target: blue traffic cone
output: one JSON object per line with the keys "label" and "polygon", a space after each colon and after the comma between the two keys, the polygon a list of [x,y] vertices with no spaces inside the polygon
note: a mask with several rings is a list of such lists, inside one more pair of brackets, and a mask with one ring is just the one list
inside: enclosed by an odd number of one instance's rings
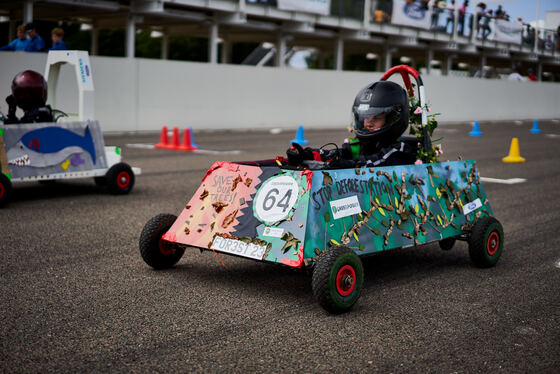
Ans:
{"label": "blue traffic cone", "polygon": [[289,142],[294,143],[296,143],[302,145],[308,145],[309,143],[310,142],[306,140],[304,136],[304,131],[303,126],[298,126],[295,139],[293,139]]}
{"label": "blue traffic cone", "polygon": [[531,130],[530,129],[530,133],[535,134],[540,134],[541,132],[541,131],[538,126],[538,120],[535,119],[533,123],[533,126]]}
{"label": "blue traffic cone", "polygon": [[192,147],[197,148],[199,149],[200,147],[196,144],[194,142],[194,133],[192,127],[187,128],[189,129],[191,136],[191,143]]}
{"label": "blue traffic cone", "polygon": [[470,132],[469,133],[470,136],[481,136],[483,134],[480,130],[478,121],[475,121],[473,125],[473,130]]}

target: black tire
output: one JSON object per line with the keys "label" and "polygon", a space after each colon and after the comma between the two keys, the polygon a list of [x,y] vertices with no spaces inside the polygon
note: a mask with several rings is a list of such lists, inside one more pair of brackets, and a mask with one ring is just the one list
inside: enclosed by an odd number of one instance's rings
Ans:
{"label": "black tire", "polygon": [[117,163],[108,170],[106,174],[106,184],[108,189],[110,193],[115,195],[128,194],[132,189],[135,181],[135,177],[133,172],[129,165],[125,163]]}
{"label": "black tire", "polygon": [[502,252],[504,237],[502,225],[493,217],[484,217],[477,221],[473,228],[469,241],[469,254],[471,259],[475,266],[482,268],[492,267],[496,264],[500,257]]}
{"label": "black tire", "polygon": [[105,176],[97,176],[99,177],[94,177],[94,181],[96,186],[101,187],[105,187],[107,183],[107,180]]}
{"label": "black tire", "polygon": [[139,247],[142,258],[147,264],[155,269],[166,269],[171,267],[177,263],[184,254],[184,249],[178,246],[163,240],[162,237],[169,229],[173,224],[177,218],[174,214],[159,214],[148,221],[144,227],[140,236],[139,243]]}
{"label": "black tire", "polygon": [[455,244],[456,240],[455,238],[447,238],[439,241],[439,245],[441,249],[447,251],[452,249]]}
{"label": "black tire", "polygon": [[356,303],[360,296],[363,284],[364,275],[362,263],[359,257],[350,249],[344,246],[340,246],[324,251],[318,259],[312,277],[312,286],[313,294],[323,308],[329,312],[334,313],[339,313],[347,311]]}
{"label": "black tire", "polygon": [[10,199],[12,192],[12,185],[10,179],[0,172],[0,208],[6,206],[8,203]]}

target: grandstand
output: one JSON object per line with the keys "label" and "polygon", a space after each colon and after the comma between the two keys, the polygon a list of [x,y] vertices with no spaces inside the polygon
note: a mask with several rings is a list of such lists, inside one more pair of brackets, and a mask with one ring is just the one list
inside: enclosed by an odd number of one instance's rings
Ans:
{"label": "grandstand", "polygon": [[[16,20],[27,22],[34,20],[63,21],[93,25],[90,55],[97,55],[99,29],[121,28],[126,30],[126,57],[134,57],[135,31],[150,29],[161,33],[163,60],[169,55],[168,38],[174,34],[208,38],[208,63],[228,63],[232,44],[239,42],[262,43],[260,48],[247,58],[246,63],[260,64],[266,56],[267,63],[282,67],[297,47],[311,48],[322,63],[327,55],[333,59],[332,68],[344,71],[344,55],[359,54],[377,59],[377,71],[387,70],[392,60],[404,57],[414,65],[425,66],[428,74],[433,66],[440,66],[443,75],[448,74],[458,63],[472,75],[490,67],[510,69],[512,65],[534,67],[540,80],[543,72],[554,75],[560,74],[560,50],[547,50],[542,42],[547,34],[555,30],[539,30],[540,38],[529,39],[527,33],[531,31],[513,21],[493,20],[493,32],[487,40],[482,40],[476,30],[477,18],[472,14],[460,15],[457,8],[453,15],[441,14],[435,25],[430,25],[432,10],[408,8],[404,13],[399,10],[410,1],[400,0],[324,0],[320,1],[254,0],[44,0],[1,1],[0,15],[10,20],[10,38],[15,34]],[[450,17],[455,18],[450,26],[444,21]],[[419,12],[425,12],[420,19]]]}

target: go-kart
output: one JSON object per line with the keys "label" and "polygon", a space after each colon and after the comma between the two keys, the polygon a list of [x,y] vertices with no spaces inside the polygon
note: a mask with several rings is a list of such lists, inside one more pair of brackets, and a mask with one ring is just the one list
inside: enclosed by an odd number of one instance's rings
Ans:
{"label": "go-kart", "polygon": [[[147,221],[139,240],[140,253],[146,263],[157,270],[172,267],[189,247],[279,264],[294,268],[312,270],[312,290],[320,305],[328,311],[334,313],[346,311],[356,303],[362,290],[364,273],[360,257],[397,248],[412,247],[435,242],[444,250],[450,250],[457,240],[467,241],[472,262],[479,267],[490,267],[496,264],[502,252],[504,236],[501,224],[494,218],[474,161],[440,162],[386,167],[339,169],[301,167],[296,169],[285,164],[283,158],[246,162],[217,162],[207,171],[200,186],[179,215],[160,214]],[[421,107],[425,108],[422,80],[415,70],[407,66],[398,66],[387,71],[381,79],[386,79],[396,72],[400,73],[408,89],[412,89],[409,74],[416,79]]]}
{"label": "go-kart", "polygon": [[140,168],[131,168],[128,164],[121,162],[121,151],[119,147],[113,146],[105,146],[100,128],[97,121],[81,121],[77,122],[49,123],[36,123],[0,126],[0,207],[5,205],[9,202],[13,183],[34,181],[43,182],[59,180],[92,177],[98,186],[105,186],[111,194],[128,194],[132,189],[134,184],[135,176],[141,173]]}
{"label": "go-kart", "polygon": [[[62,65],[67,64],[74,68],[78,90],[79,116],[72,121],[68,121],[67,115],[61,111],[48,109],[49,115],[39,120],[30,120],[25,116],[20,119],[7,117],[0,111],[0,208],[9,202],[13,183],[33,181],[44,182],[51,182],[56,180],[92,177],[97,185],[106,187],[113,194],[127,194],[132,190],[136,176],[141,173],[141,168],[131,168],[128,164],[121,162],[121,148],[114,146],[105,146],[102,133],[98,122],[93,120],[93,80],[88,53],[84,51],[50,51],[47,58],[45,76],[48,83],[48,95],[43,92],[38,93],[28,82],[18,89],[23,100],[40,97],[43,101],[37,106],[44,106],[47,96],[55,103],[59,73]],[[47,84],[39,73],[32,71],[25,71],[15,77],[29,74],[43,82],[42,88],[47,90]],[[14,91],[14,82],[12,82],[12,94]]]}

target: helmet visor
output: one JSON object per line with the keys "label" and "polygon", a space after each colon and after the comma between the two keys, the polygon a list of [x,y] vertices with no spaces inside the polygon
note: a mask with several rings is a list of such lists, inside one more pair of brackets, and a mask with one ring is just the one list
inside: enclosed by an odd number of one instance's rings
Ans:
{"label": "helmet visor", "polygon": [[390,125],[394,121],[393,117],[398,108],[394,106],[386,107],[372,107],[362,104],[354,109],[354,126],[355,130],[358,130],[371,133],[376,132]]}

